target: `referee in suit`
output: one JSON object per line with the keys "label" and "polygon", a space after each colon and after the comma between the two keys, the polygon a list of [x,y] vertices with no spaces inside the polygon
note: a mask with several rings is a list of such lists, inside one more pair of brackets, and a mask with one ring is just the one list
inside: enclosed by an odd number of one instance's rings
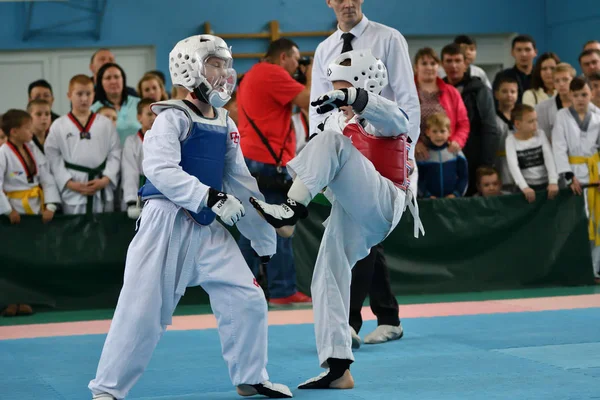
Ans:
{"label": "referee in suit", "polygon": [[[311,89],[311,101],[315,100],[321,95],[333,89],[327,77],[327,65],[341,53],[355,49],[370,48],[374,56],[382,60],[388,69],[389,85],[382,91],[381,95],[397,103],[408,114],[411,130],[420,130],[420,106],[414,80],[414,74],[405,38],[396,29],[368,20],[362,11],[363,0],[326,0],[328,7],[334,11],[338,25],[337,30],[318,45],[314,56]],[[349,323],[352,331],[352,346],[357,349],[361,344],[361,338],[357,335],[362,325],[361,308],[368,294],[371,308],[378,321],[377,329],[365,336],[365,343],[380,343],[401,338],[404,333],[399,318],[399,309],[398,304],[391,290],[389,275],[382,244],[372,247],[369,255],[354,266],[352,279]],[[319,115],[312,106],[309,114],[311,134],[316,132],[316,127],[328,115]],[[409,157],[414,161],[414,147]]]}

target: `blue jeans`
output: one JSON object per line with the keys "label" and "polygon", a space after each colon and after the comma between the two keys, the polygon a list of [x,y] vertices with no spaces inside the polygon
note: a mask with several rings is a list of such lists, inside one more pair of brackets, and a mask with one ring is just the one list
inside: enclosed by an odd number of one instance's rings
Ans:
{"label": "blue jeans", "polygon": [[[292,238],[285,239],[277,236],[277,252],[267,266],[267,272],[269,292],[271,298],[282,298],[290,296],[296,292],[296,275],[292,243]],[[241,235],[238,241],[239,247],[244,258],[255,276],[258,276],[260,264],[260,260],[254,251],[251,247],[250,240]],[[254,174],[259,172],[263,175],[272,176],[277,173],[276,166],[262,163],[245,158],[246,163],[250,172]],[[267,190],[262,192],[267,203],[281,204],[287,200],[287,193]],[[289,181],[291,178],[288,173]]]}

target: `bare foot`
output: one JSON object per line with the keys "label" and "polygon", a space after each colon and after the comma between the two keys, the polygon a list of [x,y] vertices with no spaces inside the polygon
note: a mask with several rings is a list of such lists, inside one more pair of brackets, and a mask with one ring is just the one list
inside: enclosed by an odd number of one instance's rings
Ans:
{"label": "bare foot", "polygon": [[346,370],[342,377],[338,378],[338,379],[331,382],[330,387],[336,389],[352,389],[354,386],[354,381],[352,376],[350,372],[350,370]]}

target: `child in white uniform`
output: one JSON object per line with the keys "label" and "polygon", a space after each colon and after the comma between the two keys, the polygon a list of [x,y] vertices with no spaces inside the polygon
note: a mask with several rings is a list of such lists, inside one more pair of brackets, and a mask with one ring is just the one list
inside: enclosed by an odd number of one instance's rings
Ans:
{"label": "child in white uniform", "polygon": [[217,321],[223,356],[229,368],[230,379],[241,396],[264,395],[274,398],[288,398],[293,396],[286,386],[269,382],[267,371],[267,305],[263,292],[250,271],[233,237],[214,217],[219,216],[224,223],[237,226],[240,232],[250,239],[257,254],[268,259],[276,250],[276,232],[251,208],[243,220],[246,208],[238,198],[261,197],[256,182],[247,169],[239,144],[239,136],[236,126],[222,107],[229,99],[235,84],[235,71],[230,67],[232,60],[231,51],[223,40],[211,35],[198,35],[180,41],[170,53],[170,70],[173,83],[184,87],[191,92],[185,100],[173,100],[154,104],[153,111],[158,115],[151,129],[143,137],[143,171],[147,181],[141,191],[142,200],[146,201],[140,219],[139,229],[128,249],[123,287],[99,363],[96,377],[89,385],[95,399],[124,399],[143,373],[163,333],[172,322],[172,314],[186,287],[201,286],[207,292]]}
{"label": "child in white uniform", "polygon": [[317,258],[311,286],[319,363],[327,371],[299,386],[303,389],[352,388],[354,384],[349,368],[354,359],[351,348],[351,337],[348,319],[350,298],[351,268],[359,260],[365,257],[371,248],[385,239],[398,223],[407,204],[415,216],[415,238],[422,229],[416,208],[406,195],[408,186],[409,142],[416,143],[418,137],[406,138],[409,128],[407,115],[395,103],[379,95],[388,82],[386,66],[366,49],[343,53],[329,65],[328,74],[335,90],[325,94],[312,104],[320,115],[339,108],[319,126],[319,133],[311,139],[301,153],[289,163],[288,167],[295,179],[285,204],[273,205],[252,198],[252,203],[282,236],[291,235],[293,225],[307,214],[307,206],[311,199],[324,188],[332,206]]}

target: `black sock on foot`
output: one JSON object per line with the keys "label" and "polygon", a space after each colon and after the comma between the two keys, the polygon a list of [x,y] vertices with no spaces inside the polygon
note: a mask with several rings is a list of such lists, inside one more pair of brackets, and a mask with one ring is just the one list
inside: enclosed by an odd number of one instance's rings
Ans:
{"label": "black sock on foot", "polygon": [[331,383],[336,380],[340,378],[344,375],[345,371],[350,369],[350,364],[354,361],[347,359],[330,358],[327,360],[329,367],[329,373],[321,378],[315,381],[310,382],[299,386],[299,389],[323,389],[330,388]]}

